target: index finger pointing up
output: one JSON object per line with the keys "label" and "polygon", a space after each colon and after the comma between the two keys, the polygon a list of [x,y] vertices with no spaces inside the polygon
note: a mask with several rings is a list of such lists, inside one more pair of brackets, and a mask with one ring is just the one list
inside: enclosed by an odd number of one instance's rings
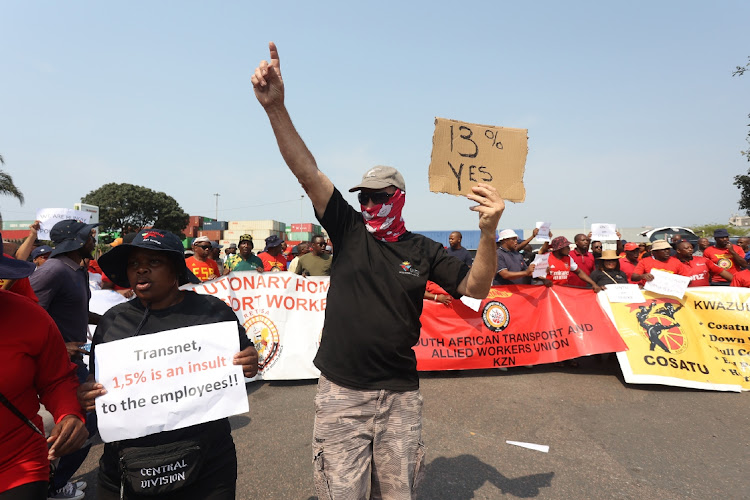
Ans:
{"label": "index finger pointing up", "polygon": [[278,51],[276,46],[274,42],[270,41],[272,42],[269,42],[269,50],[270,54],[271,64],[272,65],[280,69],[280,61]]}

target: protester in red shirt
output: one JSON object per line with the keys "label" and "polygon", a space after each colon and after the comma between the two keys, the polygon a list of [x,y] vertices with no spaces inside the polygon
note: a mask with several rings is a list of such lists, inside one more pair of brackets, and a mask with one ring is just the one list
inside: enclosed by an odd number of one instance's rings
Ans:
{"label": "protester in red shirt", "polygon": [[287,261],[282,252],[282,246],[283,242],[279,236],[275,235],[271,235],[265,239],[266,245],[264,251],[258,254],[258,256],[263,262],[264,271],[283,271],[287,270]]}
{"label": "protester in red shirt", "polygon": [[693,245],[688,241],[680,241],[676,247],[676,255],[678,259],[690,269],[690,273],[691,281],[689,287],[705,286],[709,286],[711,280],[716,274],[727,280],[731,282],[732,274],[714,264],[713,262],[702,256],[697,256],[693,255]]}
{"label": "protester in red shirt", "polygon": [[194,239],[192,247],[195,254],[184,261],[191,272],[203,282],[208,281],[221,276],[217,263],[209,257],[212,251],[212,245],[210,240],[205,235]]}
{"label": "protester in red shirt", "polygon": [[551,241],[550,245],[550,249],[552,253],[549,255],[547,275],[543,280],[546,286],[571,284],[569,282],[570,272],[575,273],[584,283],[590,285],[596,293],[602,289],[584,272],[577,265],[569,256],[570,250],[570,242],[563,236],[558,236]]}
{"label": "protester in red shirt", "polygon": [[640,246],[636,243],[629,242],[624,245],[624,254],[620,258],[620,268],[626,275],[630,283],[638,283],[631,280],[631,276],[635,269],[639,261],[638,257],[640,252]]}
{"label": "protester in red shirt", "polygon": [[661,240],[653,243],[651,251],[651,256],[641,260],[635,268],[631,278],[632,281],[652,281],[654,278],[651,272],[654,269],[684,276],[690,276],[691,270],[676,258],[670,256],[671,246],[667,241]]}
{"label": "protester in red shirt", "polygon": [[[589,252],[590,238],[586,235],[582,234],[578,234],[573,238],[576,246],[570,253],[570,258],[577,266],[579,268],[589,276],[595,268],[596,263],[594,253]],[[582,280],[576,275],[572,275],[568,277],[568,284],[570,285],[584,287],[588,286],[586,282]]]}
{"label": "protester in red shirt", "polygon": [[750,288],[750,272],[749,268],[739,272],[734,275],[730,286],[735,287],[743,287]]}
{"label": "protester in red shirt", "polygon": [[[744,258],[744,252],[740,246],[729,243],[729,235],[727,229],[715,229],[714,234],[715,244],[706,248],[703,252],[703,256],[707,258],[720,267],[727,270],[733,275],[739,271],[747,267],[747,262]],[[712,280],[712,284],[717,284],[725,285],[731,281],[721,277],[717,277]]]}

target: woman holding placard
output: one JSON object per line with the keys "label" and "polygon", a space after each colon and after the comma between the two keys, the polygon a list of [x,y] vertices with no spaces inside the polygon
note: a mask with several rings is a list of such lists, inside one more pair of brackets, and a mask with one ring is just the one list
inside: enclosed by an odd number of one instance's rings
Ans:
{"label": "woman holding placard", "polygon": [[[233,358],[233,365],[242,365],[244,376],[251,377],[257,373],[258,355],[233,311],[218,298],[180,290],[180,286],[190,281],[190,273],[185,264],[182,244],[176,236],[166,231],[150,228],[138,234],[131,244],[120,245],[101,257],[98,263],[106,275],[117,285],[132,287],[137,299],[112,308],[103,316],[94,336],[91,366],[95,366],[96,346],[103,343],[186,327],[231,321],[237,322],[240,350]],[[234,499],[237,473],[237,459],[228,418],[131,439],[106,443],[100,463],[98,499],[157,497],[164,499]],[[95,398],[106,393],[106,389],[94,380],[95,372],[79,390],[79,399],[85,410],[95,410]]]}

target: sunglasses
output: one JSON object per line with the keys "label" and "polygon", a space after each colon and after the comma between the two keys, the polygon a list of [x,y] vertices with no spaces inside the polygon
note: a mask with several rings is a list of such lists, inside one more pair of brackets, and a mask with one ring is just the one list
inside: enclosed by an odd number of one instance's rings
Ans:
{"label": "sunglasses", "polygon": [[209,246],[196,245],[197,248],[200,248],[204,250],[208,250],[212,248],[213,247],[209,245]]}
{"label": "sunglasses", "polygon": [[364,192],[360,191],[358,194],[358,200],[361,205],[366,205],[370,199],[375,204],[382,204],[388,201],[395,193],[391,194],[383,191],[373,192]]}

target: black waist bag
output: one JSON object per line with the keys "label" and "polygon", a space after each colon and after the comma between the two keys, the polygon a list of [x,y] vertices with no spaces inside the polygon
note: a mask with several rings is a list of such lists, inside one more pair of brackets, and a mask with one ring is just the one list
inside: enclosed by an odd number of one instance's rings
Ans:
{"label": "black waist bag", "polygon": [[126,498],[125,492],[141,496],[158,496],[173,493],[193,483],[199,475],[203,459],[200,443],[196,440],[185,440],[151,447],[130,447],[119,450],[119,459],[121,479],[121,498]]}

